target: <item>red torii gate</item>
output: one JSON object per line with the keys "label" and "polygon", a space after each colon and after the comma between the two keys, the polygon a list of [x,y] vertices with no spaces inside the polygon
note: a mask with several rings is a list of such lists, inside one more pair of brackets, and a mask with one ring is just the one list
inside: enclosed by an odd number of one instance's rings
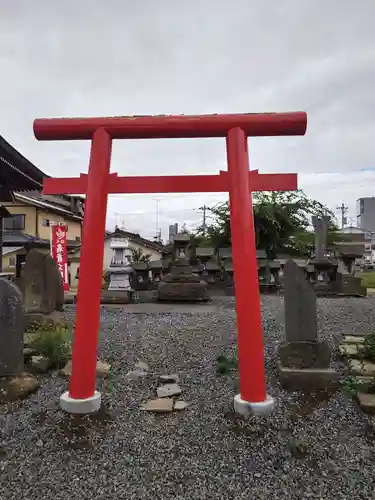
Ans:
{"label": "red torii gate", "polygon": [[[290,113],[186,116],[145,116],[102,118],[77,118],[35,119],[34,124],[34,135],[39,140],[91,140],[89,174],[81,174],[79,178],[45,179],[43,193],[48,194],[86,194],[78,294],[72,361],[72,373],[69,390],[60,397],[61,408],[73,413],[88,413],[100,409],[101,395],[95,391],[97,344],[100,321],[100,295],[101,287],[107,200],[109,193],[229,192],[233,259],[235,281],[240,381],[240,394],[235,397],[234,405],[236,411],[244,415],[271,412],[274,406],[273,398],[267,396],[264,372],[264,358],[256,254],[251,192],[267,190],[297,190],[297,174],[259,174],[257,170],[250,171],[247,147],[247,136],[305,135],[308,116],[303,112]],[[221,172],[217,175],[199,175],[147,177],[121,177],[110,173],[112,139],[226,137],[228,172]]]}

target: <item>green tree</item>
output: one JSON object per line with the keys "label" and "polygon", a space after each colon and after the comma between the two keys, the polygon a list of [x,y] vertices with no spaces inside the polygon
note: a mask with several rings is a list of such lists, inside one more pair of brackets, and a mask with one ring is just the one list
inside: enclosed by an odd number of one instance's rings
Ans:
{"label": "green tree", "polygon": [[147,263],[150,262],[151,258],[151,254],[145,254],[142,248],[134,248],[131,250],[132,254],[132,260],[134,263],[147,262]]}
{"label": "green tree", "polygon": [[[301,254],[310,255],[314,246],[314,234],[311,224],[312,216],[329,216],[329,244],[337,228],[334,219],[334,214],[318,201],[308,198],[302,190],[286,192],[262,192],[253,194],[253,209],[256,243],[257,248],[265,249],[270,257],[274,257],[277,253],[286,252],[290,254]],[[198,237],[208,239],[214,247],[231,246],[229,202],[224,202],[210,208],[213,222],[204,228],[200,227],[196,233]]]}

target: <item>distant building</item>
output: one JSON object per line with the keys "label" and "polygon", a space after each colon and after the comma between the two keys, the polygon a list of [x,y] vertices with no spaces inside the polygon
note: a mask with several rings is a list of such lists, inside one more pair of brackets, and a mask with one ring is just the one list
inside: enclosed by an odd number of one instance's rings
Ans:
{"label": "distant building", "polygon": [[[113,233],[107,231],[104,240],[104,247],[103,270],[107,270],[111,262],[113,255],[113,251],[110,244],[113,237],[119,237],[128,239],[130,249],[141,250],[142,254],[149,256],[150,261],[160,261],[167,253],[167,251],[163,245],[157,242],[142,238],[139,234],[130,232],[117,228]],[[80,261],[80,247],[71,251],[68,255],[70,264],[71,282],[71,286],[74,288],[78,286],[77,274],[79,276],[78,270]]]}
{"label": "distant building", "polygon": [[169,234],[168,243],[173,243],[174,237],[178,232],[178,223],[176,223],[174,224],[169,226]]}
{"label": "distant building", "polygon": [[84,205],[84,197],[62,195],[50,196],[42,194],[43,179],[49,177],[23,156],[0,135],[0,205],[8,212],[8,216],[2,219],[1,235],[2,271],[15,273],[18,278],[28,251],[34,247],[46,252],[50,252],[50,245],[51,225],[56,222],[65,223],[67,227],[68,250],[81,245],[82,228]]}
{"label": "distant building", "polygon": [[361,198],[357,200],[357,226],[362,229],[371,232],[375,232],[375,197],[370,197],[366,198]]}

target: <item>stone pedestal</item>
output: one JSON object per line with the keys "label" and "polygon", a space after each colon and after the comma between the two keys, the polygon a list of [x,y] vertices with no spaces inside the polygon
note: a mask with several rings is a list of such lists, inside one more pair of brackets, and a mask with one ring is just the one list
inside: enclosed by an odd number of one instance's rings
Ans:
{"label": "stone pedestal", "polygon": [[335,293],[334,288],[334,283],[336,279],[338,265],[336,261],[326,258],[319,259],[314,259],[308,262],[308,266],[313,266],[315,272],[310,275],[311,283],[317,296],[322,296],[331,295]]}
{"label": "stone pedestal", "polygon": [[365,297],[367,294],[367,289],[364,285],[363,287],[361,278],[354,276],[350,274],[337,273],[335,282],[333,284],[333,289],[336,294],[341,295],[359,297]]}
{"label": "stone pedestal", "polygon": [[166,274],[163,278],[158,287],[158,299],[166,301],[205,301],[209,299],[206,282],[200,279],[198,275],[193,274],[192,269],[188,261],[185,257],[182,257],[175,260],[175,261],[172,265],[170,273]]}

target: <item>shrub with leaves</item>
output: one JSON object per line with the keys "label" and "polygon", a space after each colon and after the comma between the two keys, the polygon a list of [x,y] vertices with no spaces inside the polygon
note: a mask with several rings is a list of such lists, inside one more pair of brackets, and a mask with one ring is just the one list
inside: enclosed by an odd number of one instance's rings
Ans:
{"label": "shrub with leaves", "polygon": [[41,355],[50,360],[51,366],[57,366],[65,364],[68,359],[70,358],[72,345],[72,333],[70,329],[67,325],[62,323],[58,324],[40,323],[33,325],[32,331],[35,335],[30,345],[33,348]]}
{"label": "shrub with leaves", "polygon": [[365,337],[364,346],[364,357],[369,360],[374,361],[375,361],[375,332],[373,332]]}
{"label": "shrub with leaves", "polygon": [[222,375],[230,373],[232,371],[238,367],[238,361],[237,356],[234,356],[229,358],[223,355],[221,355],[216,358],[216,370],[217,374]]}

